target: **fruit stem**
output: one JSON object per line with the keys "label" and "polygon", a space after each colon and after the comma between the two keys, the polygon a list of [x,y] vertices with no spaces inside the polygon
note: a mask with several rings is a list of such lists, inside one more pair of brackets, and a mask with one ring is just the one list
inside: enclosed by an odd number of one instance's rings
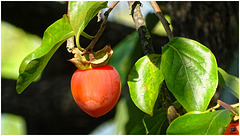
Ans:
{"label": "fruit stem", "polygon": [[88,51],[93,49],[93,48],[98,40],[102,34],[106,27],[108,17],[113,8],[119,3],[119,1],[115,1],[113,4],[108,7],[108,9],[104,14],[104,19],[102,23],[101,24],[100,28],[94,38],[88,46],[88,48],[87,46],[83,52],[83,54]]}

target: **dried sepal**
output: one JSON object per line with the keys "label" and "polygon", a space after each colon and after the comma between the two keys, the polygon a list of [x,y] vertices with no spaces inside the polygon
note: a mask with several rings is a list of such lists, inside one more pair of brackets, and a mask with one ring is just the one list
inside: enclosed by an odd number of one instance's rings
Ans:
{"label": "dried sepal", "polygon": [[73,63],[78,69],[83,70],[99,67],[103,67],[104,66],[108,63],[109,59],[113,53],[113,51],[110,46],[106,45],[104,48],[96,52],[91,53],[87,52],[84,54],[77,48],[73,48],[72,51],[73,55],[74,53],[74,57],[72,59],[68,60]]}

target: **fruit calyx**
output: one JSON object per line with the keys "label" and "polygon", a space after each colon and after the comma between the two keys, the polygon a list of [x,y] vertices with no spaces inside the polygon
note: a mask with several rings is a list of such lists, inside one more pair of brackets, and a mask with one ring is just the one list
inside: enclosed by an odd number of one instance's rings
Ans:
{"label": "fruit calyx", "polygon": [[72,59],[68,60],[73,63],[78,69],[83,70],[94,68],[106,66],[105,65],[108,63],[109,59],[113,53],[113,51],[109,45],[106,45],[104,48],[96,52],[91,51],[89,52],[83,52],[78,49],[79,48],[73,48],[72,51],[73,55],[74,53],[74,57]]}

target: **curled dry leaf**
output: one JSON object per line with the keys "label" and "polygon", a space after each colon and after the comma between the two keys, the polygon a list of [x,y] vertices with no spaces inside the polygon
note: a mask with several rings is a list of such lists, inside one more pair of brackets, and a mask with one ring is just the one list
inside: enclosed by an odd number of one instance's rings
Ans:
{"label": "curled dry leaf", "polygon": [[106,65],[108,63],[109,59],[113,53],[113,51],[110,46],[106,45],[104,48],[96,52],[86,52],[85,54],[77,48],[74,48],[72,51],[73,55],[74,53],[74,58],[70,59],[69,61],[73,63],[78,69],[82,70],[94,68],[98,67],[102,67]]}

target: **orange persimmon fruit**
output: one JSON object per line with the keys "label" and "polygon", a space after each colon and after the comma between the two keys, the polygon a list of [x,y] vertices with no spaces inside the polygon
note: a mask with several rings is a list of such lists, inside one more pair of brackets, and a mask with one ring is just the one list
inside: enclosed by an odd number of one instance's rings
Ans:
{"label": "orange persimmon fruit", "polygon": [[93,117],[99,117],[106,114],[107,113],[115,106],[120,96],[121,90],[121,82],[120,77],[116,69],[113,67],[109,65],[104,65],[106,66],[83,70],[77,69],[72,76],[71,83],[71,90],[75,101],[80,108],[85,112]]}

